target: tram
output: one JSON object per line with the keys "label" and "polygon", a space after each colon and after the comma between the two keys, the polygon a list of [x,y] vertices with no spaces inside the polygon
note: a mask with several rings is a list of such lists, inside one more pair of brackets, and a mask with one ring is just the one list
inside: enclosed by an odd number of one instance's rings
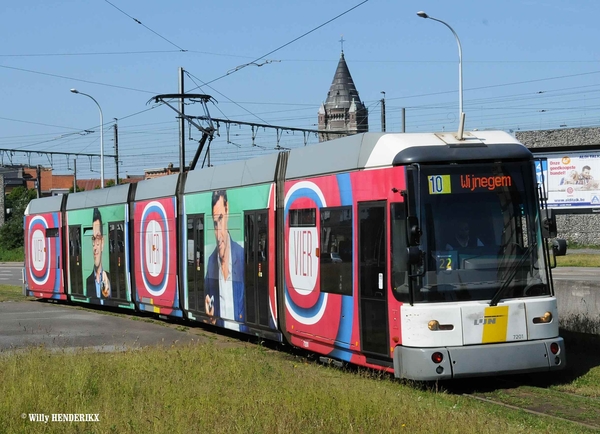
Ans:
{"label": "tram", "polygon": [[452,133],[364,133],[234,163],[104,189],[32,200],[25,213],[25,293],[33,297],[109,306],[209,324],[303,348],[335,363],[348,363],[387,371],[399,378],[432,380],[564,369],[566,362],[564,342],[559,333],[557,302],[552,284],[551,264],[555,262],[548,238],[556,235],[554,218],[543,206],[531,152],[510,135],[500,131],[465,132],[459,139]]}

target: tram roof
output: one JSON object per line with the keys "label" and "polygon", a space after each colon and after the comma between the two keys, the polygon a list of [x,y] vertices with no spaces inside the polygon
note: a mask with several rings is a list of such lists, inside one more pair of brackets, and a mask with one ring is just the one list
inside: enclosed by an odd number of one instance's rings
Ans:
{"label": "tram roof", "polygon": [[25,210],[24,215],[29,215],[47,213],[60,211],[64,197],[63,195],[57,195],[55,196],[51,196],[39,198],[31,200]]}
{"label": "tram roof", "polygon": [[137,201],[172,196],[176,195],[179,177],[179,174],[174,174],[145,180],[137,183],[134,200]]}
{"label": "tram roof", "polygon": [[67,198],[66,210],[71,210],[98,207],[101,206],[125,203],[127,202],[130,184],[123,184],[108,188],[98,189],[75,193],[70,193]]}
{"label": "tram roof", "polygon": [[234,162],[223,166],[216,166],[190,171],[187,175],[184,191],[184,193],[190,193],[204,191],[211,191],[249,185],[253,185],[275,181],[275,175],[278,157],[278,153],[276,153],[241,161]]}
{"label": "tram roof", "polygon": [[[418,147],[450,146],[457,147],[464,146],[468,147],[481,146],[489,144],[519,144],[518,140],[508,133],[501,131],[464,132],[464,140],[460,141],[455,137],[455,133],[446,132],[442,133],[362,133],[291,150],[286,171],[286,178],[290,179],[323,174],[381,167],[391,167],[397,154],[406,149]],[[440,149],[436,148],[431,150],[432,155],[436,154]]]}

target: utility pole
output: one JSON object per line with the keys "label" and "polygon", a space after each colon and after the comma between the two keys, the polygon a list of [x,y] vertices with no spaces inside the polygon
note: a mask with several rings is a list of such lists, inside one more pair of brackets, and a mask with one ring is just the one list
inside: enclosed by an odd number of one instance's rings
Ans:
{"label": "utility pole", "polygon": [[41,196],[41,166],[39,165],[37,165],[36,172],[36,178],[37,194],[37,198],[40,198]]}
{"label": "utility pole", "polygon": [[385,91],[382,91],[383,97],[380,101],[381,103],[381,124],[382,132],[386,132],[386,121],[385,102]]}
{"label": "utility pole", "polygon": [[114,133],[115,155],[115,160],[116,174],[115,185],[119,185],[119,170],[118,149],[118,133],[117,118],[114,118],[115,123],[114,126]]}
{"label": "utility pole", "polygon": [[402,108],[401,117],[402,117],[401,121],[402,127],[401,132],[406,132],[405,121],[406,108]]}
{"label": "utility pole", "polygon": [[77,191],[77,177],[76,173],[77,169],[76,164],[76,159],[74,159],[74,171],[73,184],[74,182],[73,188],[73,192],[76,193]]}
{"label": "utility pole", "polygon": [[180,157],[179,161],[180,169],[180,173],[183,174],[185,166],[185,127],[184,104],[184,70],[181,66],[179,69],[179,93],[183,96],[181,96],[179,105],[180,119]]}

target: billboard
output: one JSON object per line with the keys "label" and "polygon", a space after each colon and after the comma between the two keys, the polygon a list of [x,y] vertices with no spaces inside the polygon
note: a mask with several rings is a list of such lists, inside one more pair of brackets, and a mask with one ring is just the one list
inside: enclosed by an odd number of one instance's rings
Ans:
{"label": "billboard", "polygon": [[546,154],[536,153],[536,156],[546,158],[546,160],[536,161],[536,172],[539,182],[544,179],[548,200],[548,204],[550,208],[566,209],[571,208],[580,212],[591,211],[591,209],[600,209],[600,151],[583,151],[579,152],[569,152]]}

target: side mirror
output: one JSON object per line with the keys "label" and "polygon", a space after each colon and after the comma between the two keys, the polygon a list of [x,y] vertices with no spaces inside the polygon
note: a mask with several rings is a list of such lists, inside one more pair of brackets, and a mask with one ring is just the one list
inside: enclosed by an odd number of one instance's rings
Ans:
{"label": "side mirror", "polygon": [[421,231],[419,227],[417,217],[413,216],[407,216],[407,222],[408,238],[409,246],[417,246],[420,242]]}
{"label": "side mirror", "polygon": [[565,256],[567,251],[567,241],[563,239],[557,239],[559,238],[552,240],[552,247],[554,256]]}
{"label": "side mirror", "polygon": [[422,261],[422,253],[419,247],[413,246],[407,248],[408,263],[412,265],[421,265]]}
{"label": "side mirror", "polygon": [[552,209],[541,209],[542,227],[542,234],[544,238],[555,238],[557,235],[557,229],[556,218]]}

